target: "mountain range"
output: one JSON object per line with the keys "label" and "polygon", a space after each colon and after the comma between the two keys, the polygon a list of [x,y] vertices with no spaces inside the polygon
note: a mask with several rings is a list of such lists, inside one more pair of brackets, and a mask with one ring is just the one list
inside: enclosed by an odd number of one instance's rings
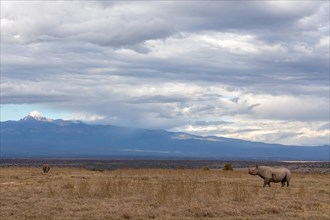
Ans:
{"label": "mountain range", "polygon": [[289,146],[277,144],[271,144],[220,137],[210,136],[198,136],[180,132],[170,132],[163,130],[153,130],[133,128],[121,127],[109,125],[93,125],[84,123],[80,121],[71,121],[59,119],[54,120],[39,116],[29,115],[17,121],[9,121],[1,122],[1,158],[26,157],[51,157],[90,158],[114,158],[118,157],[139,158],[143,157],[148,158],[197,159],[214,159],[261,160],[318,160],[329,161],[329,146]]}

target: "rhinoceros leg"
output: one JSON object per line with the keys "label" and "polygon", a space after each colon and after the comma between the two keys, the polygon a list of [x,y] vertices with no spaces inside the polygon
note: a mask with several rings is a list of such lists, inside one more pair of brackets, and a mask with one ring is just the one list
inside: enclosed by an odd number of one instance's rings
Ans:
{"label": "rhinoceros leg", "polygon": [[282,187],[286,186],[285,185],[286,180],[285,182],[285,180],[280,183],[282,183]]}
{"label": "rhinoceros leg", "polygon": [[263,187],[266,187],[267,183],[266,179],[265,181],[264,179],[264,183]]}
{"label": "rhinoceros leg", "polygon": [[264,183],[263,187],[266,187],[267,184],[270,188],[270,179],[266,178],[264,179]]}

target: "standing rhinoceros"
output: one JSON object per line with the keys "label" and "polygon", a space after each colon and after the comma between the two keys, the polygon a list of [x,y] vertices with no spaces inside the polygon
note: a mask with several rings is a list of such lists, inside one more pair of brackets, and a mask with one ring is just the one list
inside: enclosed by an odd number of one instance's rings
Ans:
{"label": "standing rhinoceros", "polygon": [[255,168],[249,168],[249,174],[252,175],[257,175],[264,179],[264,183],[263,187],[265,187],[267,184],[270,188],[270,182],[281,182],[282,184],[282,188],[285,184],[286,181],[288,188],[291,176],[291,175],[290,171],[286,168],[274,168],[266,166],[258,166],[257,164]]}
{"label": "standing rhinoceros", "polygon": [[48,173],[50,169],[49,165],[45,163],[44,162],[42,169],[43,167],[43,172],[46,173]]}

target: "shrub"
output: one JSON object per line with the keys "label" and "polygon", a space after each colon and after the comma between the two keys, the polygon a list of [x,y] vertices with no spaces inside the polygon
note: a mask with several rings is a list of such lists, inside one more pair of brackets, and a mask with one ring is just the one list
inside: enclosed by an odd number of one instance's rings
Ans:
{"label": "shrub", "polygon": [[226,165],[225,163],[223,170],[228,171],[232,171],[233,169],[232,164],[228,163]]}

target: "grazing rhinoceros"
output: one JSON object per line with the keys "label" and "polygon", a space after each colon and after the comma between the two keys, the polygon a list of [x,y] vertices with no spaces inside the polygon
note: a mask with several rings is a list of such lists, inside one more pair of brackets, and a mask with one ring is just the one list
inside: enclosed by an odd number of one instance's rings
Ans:
{"label": "grazing rhinoceros", "polygon": [[266,166],[258,166],[257,164],[255,168],[249,168],[249,174],[252,175],[257,175],[264,179],[264,183],[263,187],[265,187],[267,184],[270,188],[270,182],[281,182],[282,184],[282,188],[285,184],[286,181],[288,188],[291,176],[291,175],[290,171],[286,168],[274,168]]}
{"label": "grazing rhinoceros", "polygon": [[50,169],[49,165],[47,164],[43,164],[43,171],[44,173],[48,173]]}

